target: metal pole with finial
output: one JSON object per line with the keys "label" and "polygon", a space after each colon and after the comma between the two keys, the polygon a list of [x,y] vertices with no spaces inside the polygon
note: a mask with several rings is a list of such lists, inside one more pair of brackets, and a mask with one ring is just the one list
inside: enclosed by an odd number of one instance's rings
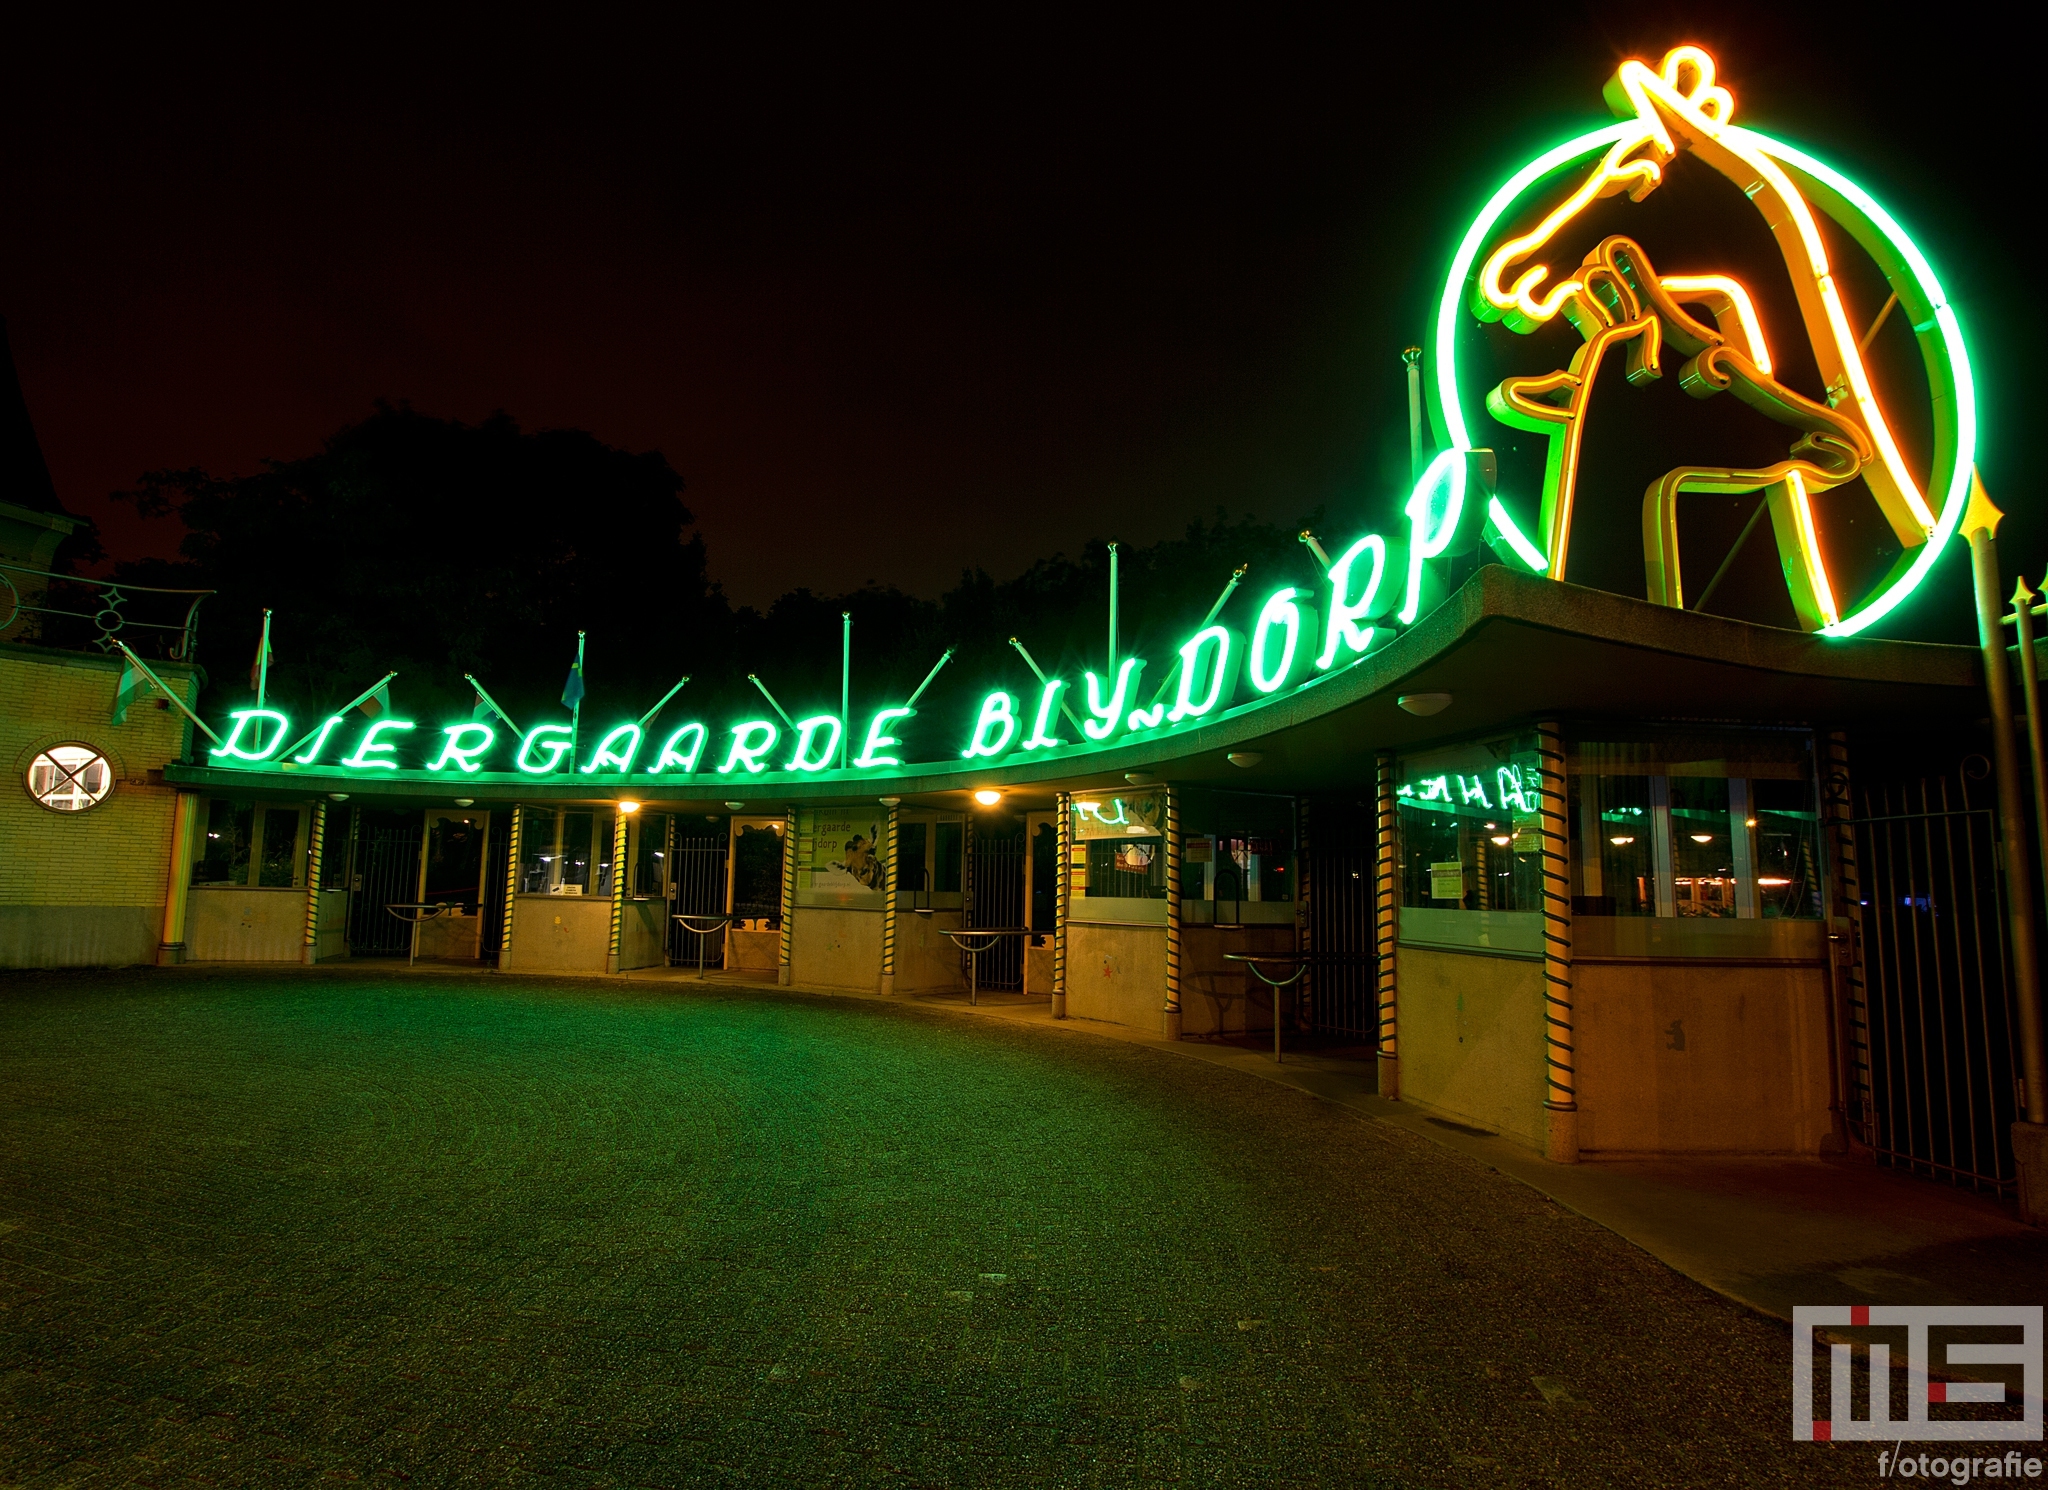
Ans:
{"label": "metal pole with finial", "polygon": [[1411,481],[1419,480],[1424,468],[1422,448],[1422,405],[1420,368],[1423,352],[1420,346],[1412,346],[1403,350],[1401,356],[1406,372]]}
{"label": "metal pole with finial", "polygon": [[1108,652],[1106,676],[1113,680],[1116,674],[1118,659],[1119,552],[1118,542],[1108,543],[1109,573]]}
{"label": "metal pole with finial", "polygon": [[852,620],[850,611],[842,611],[842,699],[841,728],[838,753],[838,768],[844,770],[847,764],[848,741],[850,736],[850,665]]}

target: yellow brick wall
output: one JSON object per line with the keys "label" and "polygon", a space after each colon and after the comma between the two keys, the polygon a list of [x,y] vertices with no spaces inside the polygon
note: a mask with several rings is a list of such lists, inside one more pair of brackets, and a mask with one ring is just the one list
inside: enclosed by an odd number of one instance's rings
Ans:
{"label": "yellow brick wall", "polygon": [[[0,906],[162,906],[166,894],[174,789],[151,777],[180,755],[187,729],[182,715],[151,693],[132,707],[127,722],[117,727],[107,723],[120,676],[121,660],[0,643],[0,763],[13,773],[0,789]],[[105,801],[82,813],[60,813],[42,807],[27,793],[27,770],[39,750],[64,742],[88,745],[108,756],[116,782]],[[189,703],[196,691],[192,670],[165,663],[157,673]]]}

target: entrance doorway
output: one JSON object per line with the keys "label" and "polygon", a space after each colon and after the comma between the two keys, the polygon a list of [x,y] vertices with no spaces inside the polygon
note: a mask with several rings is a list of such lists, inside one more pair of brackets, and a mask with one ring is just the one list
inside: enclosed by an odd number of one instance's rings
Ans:
{"label": "entrance doorway", "polygon": [[358,808],[353,810],[351,822],[348,933],[348,946],[351,957],[403,957],[411,950],[412,925],[388,912],[386,907],[418,900],[425,821],[421,812]]}

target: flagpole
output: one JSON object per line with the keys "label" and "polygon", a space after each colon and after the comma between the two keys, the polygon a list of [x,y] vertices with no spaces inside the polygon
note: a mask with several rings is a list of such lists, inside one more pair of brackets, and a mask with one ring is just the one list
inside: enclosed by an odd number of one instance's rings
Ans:
{"label": "flagpole", "polygon": [[756,674],[749,673],[748,678],[775,710],[793,732],[799,727]]}
{"label": "flagpole", "polygon": [[146,678],[190,721],[219,747],[224,747],[225,742],[135,654],[129,646],[117,638],[110,638],[138,671]]}
{"label": "flagpole", "polygon": [[260,710],[266,706],[267,672],[270,660],[270,635],[272,612],[271,608],[264,608],[258,658],[258,670],[256,707]]}
{"label": "flagpole", "polygon": [[517,735],[523,733],[517,725],[472,674],[465,673],[465,680],[471,683],[478,696],[492,711],[500,719]]}
{"label": "flagpole", "polygon": [[[359,706],[398,675],[394,669],[361,693],[355,700],[333,712],[333,717],[338,717]],[[324,718],[322,724],[311,730],[280,753],[280,758],[286,757],[313,739],[325,724]]]}
{"label": "flagpole", "polygon": [[[571,750],[568,758],[570,769],[574,770],[580,737],[580,711],[582,696],[580,692],[572,708],[572,741]],[[586,632],[579,630],[576,669],[580,683],[587,687],[587,680],[584,675],[585,642]]]}
{"label": "flagpole", "polygon": [[850,611],[842,611],[842,698],[841,729],[838,766],[842,770],[846,768],[848,743],[850,732],[850,665],[852,620]]}
{"label": "flagpole", "polygon": [[665,705],[690,681],[689,675],[684,675],[638,722],[643,731]]}

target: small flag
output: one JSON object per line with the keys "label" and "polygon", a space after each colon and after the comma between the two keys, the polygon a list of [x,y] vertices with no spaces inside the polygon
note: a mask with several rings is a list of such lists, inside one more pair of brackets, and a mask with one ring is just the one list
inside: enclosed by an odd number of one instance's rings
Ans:
{"label": "small flag", "polygon": [[274,659],[274,651],[271,646],[266,625],[250,668],[249,685],[252,690],[258,690],[267,673],[268,667]]}
{"label": "small flag", "polygon": [[375,718],[381,714],[389,713],[392,707],[389,691],[388,682],[380,684],[366,697],[360,701],[356,707],[368,717]]}
{"label": "small flag", "polygon": [[561,698],[562,706],[574,709],[578,706],[585,695],[585,685],[581,660],[573,664],[566,679]]}
{"label": "small flag", "polygon": [[481,690],[477,689],[472,714],[472,720],[478,722],[486,722],[495,716],[496,711],[486,700]]}
{"label": "small flag", "polygon": [[132,661],[125,659],[110,717],[110,725],[125,724],[130,706],[146,692],[147,685]]}

